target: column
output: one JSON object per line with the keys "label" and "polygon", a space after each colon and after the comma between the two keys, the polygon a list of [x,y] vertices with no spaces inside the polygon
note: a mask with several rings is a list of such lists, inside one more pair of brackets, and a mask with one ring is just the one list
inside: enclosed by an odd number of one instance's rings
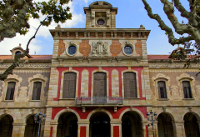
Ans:
{"label": "column", "polygon": [[52,128],[51,123],[52,109],[53,108],[47,108],[46,110],[46,114],[47,116],[45,121],[44,132],[44,137],[55,137],[53,136],[52,135],[52,131],[51,130]]}
{"label": "column", "polygon": [[[148,125],[148,123],[145,119],[145,121],[141,122],[143,131],[143,137],[147,137],[148,136],[146,135],[151,135],[152,131],[151,133],[152,129],[152,125],[151,127],[146,126]],[[150,131],[150,132],[149,133],[149,131]],[[153,137],[153,134],[152,135]],[[150,137],[151,136],[149,136],[149,137]]]}
{"label": "column", "polygon": [[51,121],[50,132],[50,137],[56,137],[57,135],[57,130],[58,122],[54,120]]}
{"label": "column", "polygon": [[198,126],[199,128],[199,132],[200,130],[200,121],[198,120],[197,121]]}
{"label": "column", "polygon": [[118,120],[116,121],[112,121],[110,122],[111,126],[111,137],[122,137],[122,128],[121,124],[122,122]]}
{"label": "column", "polygon": [[174,125],[174,129],[175,137],[186,137],[185,134],[184,122],[183,121],[179,122],[175,121],[176,122],[172,125]]}
{"label": "column", "polygon": [[24,137],[25,128],[26,124],[24,123],[13,123],[12,137]]}
{"label": "column", "polygon": [[78,122],[78,137],[89,137],[89,124],[90,122],[86,120],[80,120],[82,121]]}

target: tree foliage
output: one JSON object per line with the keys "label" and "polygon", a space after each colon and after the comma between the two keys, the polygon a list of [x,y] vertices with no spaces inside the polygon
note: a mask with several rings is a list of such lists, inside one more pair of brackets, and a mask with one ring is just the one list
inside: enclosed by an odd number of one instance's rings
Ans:
{"label": "tree foliage", "polygon": [[16,55],[14,59],[13,64],[8,68],[7,68],[3,74],[0,74],[0,80],[4,80],[6,79],[8,75],[13,73],[13,69],[19,65],[20,59],[26,56],[28,56],[29,50],[29,45],[32,39],[34,39],[38,31],[41,26],[49,26],[53,20],[57,23],[60,23],[58,22],[64,23],[67,19],[71,19],[73,14],[69,13],[70,8],[65,4],[68,4],[70,0],[49,0],[48,2],[44,1],[36,2],[32,0],[4,0],[0,1],[0,42],[6,38],[11,38],[15,37],[17,33],[20,33],[21,35],[25,35],[28,31],[30,27],[29,20],[30,18],[37,19],[42,19],[43,16],[47,17],[41,21],[33,37],[31,37],[27,44],[26,49],[24,53],[20,55]]}

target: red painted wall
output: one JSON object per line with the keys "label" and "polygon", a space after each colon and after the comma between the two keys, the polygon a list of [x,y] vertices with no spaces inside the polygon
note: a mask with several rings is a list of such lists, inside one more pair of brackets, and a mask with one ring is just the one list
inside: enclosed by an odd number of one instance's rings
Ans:
{"label": "red painted wall", "polygon": [[119,137],[119,126],[113,126],[113,136],[115,137]]}
{"label": "red painted wall", "polygon": [[80,134],[81,132],[80,137],[86,137],[86,127],[84,126],[85,127],[81,126],[80,129]]}
{"label": "red painted wall", "polygon": [[[89,74],[88,91],[88,96],[91,97],[91,90],[92,76],[92,72],[99,69],[97,68],[99,67],[73,67],[72,70],[78,71],[79,75],[78,82],[78,97],[82,96],[81,95],[81,82],[82,72],[84,69],[88,70]],[[111,75],[113,70],[115,69],[118,70],[119,80],[119,96],[122,97],[122,80],[121,75],[122,71],[128,70],[128,67],[102,67],[102,70],[104,70],[108,72],[109,78],[109,96],[112,96],[112,79]],[[130,69],[137,71],[138,73],[138,79],[139,91],[139,95],[141,100],[145,100],[147,98],[143,98],[142,95],[142,87],[141,76],[141,72],[143,69],[143,67],[133,67]],[[53,101],[58,101],[58,100],[60,97],[61,82],[62,72],[70,69],[68,67],[64,68],[62,67],[58,67],[57,69],[59,72],[58,82],[57,97],[53,99],[55,100]]]}
{"label": "red painted wall", "polygon": [[[87,119],[89,113],[95,109],[96,109],[98,108],[94,107],[89,108],[91,107],[86,108],[86,112],[82,112],[82,108],[71,107],[68,109],[72,109],[78,113],[81,119]],[[118,107],[117,112],[115,112],[113,111],[113,107],[106,107],[101,109],[104,109],[110,112],[112,116],[113,119],[119,119],[119,118],[121,114],[125,109],[129,108],[131,107]],[[66,107],[62,107],[60,108],[52,108],[52,120],[54,119],[58,112],[59,112],[64,109],[66,109]],[[136,109],[137,109],[142,113],[145,118],[146,118],[146,115],[147,111],[146,107],[132,107]]]}

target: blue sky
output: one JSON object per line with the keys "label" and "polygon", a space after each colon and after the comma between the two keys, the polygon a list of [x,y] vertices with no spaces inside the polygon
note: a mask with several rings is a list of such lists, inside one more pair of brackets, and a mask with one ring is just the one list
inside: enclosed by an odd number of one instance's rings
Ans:
{"label": "blue sky", "polygon": [[[147,41],[147,50],[148,54],[168,54],[178,46],[171,46],[168,42],[167,36],[164,31],[163,31],[158,27],[158,23],[154,20],[149,18],[143,4],[141,0],[105,0],[113,5],[113,7],[118,7],[118,13],[116,16],[116,28],[139,28],[141,24],[148,30],[151,30],[150,34]],[[53,39],[50,34],[48,30],[53,29],[58,25],[56,23],[52,23],[50,27],[42,27],[39,31],[35,39],[31,42],[30,47],[30,54],[43,55],[41,54],[47,55],[51,55],[53,50]],[[70,2],[69,5],[71,8],[72,16],[73,14],[72,20],[67,20],[66,23],[60,25],[64,28],[85,28],[85,15],[82,7],[87,7],[96,0],[73,0],[73,2]],[[11,54],[10,50],[17,46],[21,43],[23,48],[25,48],[26,44],[31,36],[34,34],[35,30],[39,24],[39,20],[30,20],[31,27],[30,31],[26,36],[22,36],[18,35],[15,38],[7,39],[0,43],[0,49],[1,47],[0,54],[6,55]],[[158,0],[146,0],[152,8],[154,13],[158,13],[169,26],[171,25],[162,9],[163,7],[162,3]],[[182,4],[188,9],[189,9],[187,0],[181,0]],[[186,23],[186,20],[180,17],[180,13],[176,12],[176,14],[179,18],[180,23],[183,19]],[[40,0],[34,0],[37,1],[42,1]],[[180,36],[174,35],[178,37]]]}

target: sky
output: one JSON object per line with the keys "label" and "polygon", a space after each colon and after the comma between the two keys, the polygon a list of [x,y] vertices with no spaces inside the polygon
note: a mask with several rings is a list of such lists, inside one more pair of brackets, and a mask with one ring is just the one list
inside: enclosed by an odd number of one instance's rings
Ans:
{"label": "sky", "polygon": [[[168,39],[166,33],[158,27],[158,23],[154,20],[149,18],[142,2],[142,0],[104,0],[107,2],[118,8],[118,13],[116,16],[116,28],[139,28],[142,24],[147,30],[151,30],[150,34],[147,40],[147,54],[158,54],[160,55],[165,54],[170,54],[174,49],[178,47],[178,45],[173,46],[168,43]],[[56,23],[52,23],[49,27],[41,27],[34,40],[30,44],[30,55],[51,55],[53,51],[53,39],[48,29],[54,29],[57,25]],[[60,24],[62,28],[85,28],[86,17],[83,8],[88,7],[91,3],[97,0],[73,0],[73,2],[70,2],[68,5],[72,14],[72,20],[67,20],[64,24]],[[10,50],[15,47],[19,46],[20,43],[25,50],[26,45],[28,41],[34,34],[36,29],[39,24],[40,20],[29,19],[30,25],[31,27],[29,31],[25,36],[17,34],[15,38],[7,38],[0,42],[0,55],[11,55]],[[167,18],[167,17],[163,11],[163,4],[158,0],[146,0],[152,8],[153,12],[159,14],[166,24],[171,27],[171,24]],[[179,12],[175,9],[175,13],[181,23],[183,20],[186,24],[187,20],[181,17]],[[182,3],[188,11],[189,8],[187,0],[181,0]],[[178,38],[180,36],[177,34],[174,35]],[[34,0],[37,1],[42,1],[40,0]],[[49,0],[44,0],[47,1]]]}

